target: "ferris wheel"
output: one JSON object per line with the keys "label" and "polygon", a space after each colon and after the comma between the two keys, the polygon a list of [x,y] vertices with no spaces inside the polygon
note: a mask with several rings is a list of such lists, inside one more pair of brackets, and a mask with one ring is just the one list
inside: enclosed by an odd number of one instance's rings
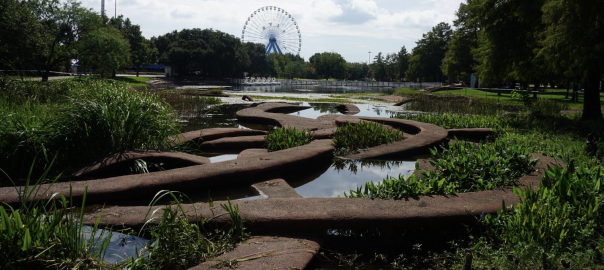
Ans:
{"label": "ferris wheel", "polygon": [[299,54],[301,49],[301,34],[297,23],[290,13],[281,8],[273,6],[267,6],[259,9],[253,12],[246,21],[242,31],[242,37],[243,42],[247,42],[260,43],[265,45],[266,54],[273,52]]}

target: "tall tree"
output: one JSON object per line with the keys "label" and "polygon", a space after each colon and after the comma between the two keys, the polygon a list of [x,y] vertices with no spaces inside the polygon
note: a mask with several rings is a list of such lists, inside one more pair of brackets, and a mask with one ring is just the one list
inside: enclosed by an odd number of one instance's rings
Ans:
{"label": "tall tree", "polygon": [[409,55],[405,46],[403,46],[397,55],[397,66],[398,64],[397,73],[398,71],[397,78],[398,80],[402,82],[405,77],[405,73],[407,72],[409,65]]}
{"label": "tall tree", "polygon": [[574,0],[547,0],[543,6],[543,21],[547,26],[542,54],[556,66],[559,73],[575,78],[579,77],[586,82],[586,90],[584,96],[584,107],[582,119],[587,120],[602,119],[600,99],[600,84],[604,74],[604,16],[602,12],[604,8],[604,1]]}
{"label": "tall tree", "polygon": [[409,67],[406,73],[406,77],[411,80],[432,81],[443,81],[443,75],[441,66],[450,41],[451,40],[452,32],[450,25],[446,23],[442,22],[433,27],[431,31],[423,35],[422,39],[421,39],[416,42],[417,46],[413,50],[412,55],[409,59]]}
{"label": "tall tree", "polygon": [[372,75],[376,80],[381,81],[386,77],[386,65],[384,59],[381,52],[379,52],[374,58],[374,63],[373,61],[372,68],[373,70]]}
{"label": "tall tree", "polygon": [[130,49],[128,41],[123,37],[119,31],[114,28],[108,27],[102,27],[83,36],[80,43],[79,54],[79,64],[85,68],[94,69],[96,73],[105,76],[125,65],[129,61]]}
{"label": "tall tree", "polygon": [[317,76],[321,78],[325,78],[327,79],[331,78],[344,79],[346,76],[346,69],[347,65],[345,60],[340,54],[332,52],[325,52],[323,53],[316,53],[309,58],[309,62],[315,70]]}

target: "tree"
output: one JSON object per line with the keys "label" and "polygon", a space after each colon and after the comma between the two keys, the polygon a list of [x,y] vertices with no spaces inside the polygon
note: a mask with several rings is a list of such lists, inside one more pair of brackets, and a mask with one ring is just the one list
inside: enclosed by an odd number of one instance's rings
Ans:
{"label": "tree", "polygon": [[257,76],[266,76],[270,73],[269,68],[269,64],[264,45],[256,43],[247,42],[244,45],[250,60],[250,65],[248,68],[248,73],[252,76],[256,75]]}
{"label": "tree", "polygon": [[386,66],[381,52],[379,52],[374,58],[374,63],[372,64],[372,68],[373,70],[372,75],[376,80],[381,81],[386,77]]}
{"label": "tree", "polygon": [[122,36],[120,32],[114,28],[108,27],[102,27],[83,36],[80,44],[79,64],[86,68],[94,69],[96,73],[100,74],[104,76],[125,65],[128,61],[130,49],[128,41],[124,38]]}
{"label": "tree", "polygon": [[315,71],[317,76],[323,78],[329,79],[330,78],[344,79],[346,76],[346,69],[347,65],[345,60],[340,54],[332,52],[326,52],[322,53],[316,53],[308,59]]}
{"label": "tree", "polygon": [[39,27],[38,18],[34,11],[35,1],[5,0],[0,2],[0,68],[5,69],[30,69],[31,63],[28,56],[35,50],[39,48],[37,35],[39,34],[38,27]]}
{"label": "tree", "polygon": [[305,64],[303,61],[294,61],[289,63],[288,63],[286,67],[285,68],[285,74],[290,77],[293,78],[306,77],[307,71]]}
{"label": "tree", "polygon": [[140,66],[155,63],[158,55],[158,51],[153,43],[142,36],[142,32],[139,25],[133,24],[128,17],[124,21],[124,17],[121,15],[116,18],[112,18],[108,21],[107,25],[118,29],[124,38],[127,39],[130,46],[130,64],[135,66],[137,78],[139,76]]}
{"label": "tree", "polygon": [[362,80],[366,78],[369,70],[369,65],[365,62],[361,62],[363,63],[347,63],[348,77],[349,80]]}
{"label": "tree", "polygon": [[409,55],[407,51],[405,46],[403,46],[400,51],[397,55],[397,64],[398,68],[395,70],[398,72],[397,77],[398,80],[403,81],[403,78],[405,78],[405,73],[407,72],[409,65]]}
{"label": "tree", "polygon": [[[543,21],[546,26],[544,44],[541,52],[553,65],[560,75],[567,75],[571,79],[582,78],[586,83],[586,90],[584,96],[584,106],[582,120],[590,120],[601,119],[600,84],[604,74],[604,17],[601,12],[604,8],[604,1],[598,1],[576,0],[572,1],[560,0],[546,0],[542,8],[543,12]],[[576,79],[574,85],[578,85]]]}
{"label": "tree", "polygon": [[409,67],[406,73],[406,77],[411,80],[432,81],[443,81],[443,75],[441,66],[450,41],[451,39],[452,31],[449,24],[442,22],[431,29],[433,30],[425,34],[424,34],[422,38],[416,42],[417,46],[413,50],[411,57],[409,59]]}
{"label": "tree", "polygon": [[23,46],[29,50],[26,55],[21,55],[23,61],[29,63],[41,73],[43,82],[48,80],[50,71],[57,68],[60,64],[65,64],[69,65],[71,60],[77,57],[77,50],[79,43],[83,36],[94,31],[102,27],[101,22],[101,17],[96,14],[91,10],[83,8],[79,2],[71,1],[62,4],[57,0],[50,0],[46,1],[36,2],[29,7],[33,9],[33,14],[37,19],[33,25],[29,25],[32,29],[34,37],[21,42],[18,46]]}

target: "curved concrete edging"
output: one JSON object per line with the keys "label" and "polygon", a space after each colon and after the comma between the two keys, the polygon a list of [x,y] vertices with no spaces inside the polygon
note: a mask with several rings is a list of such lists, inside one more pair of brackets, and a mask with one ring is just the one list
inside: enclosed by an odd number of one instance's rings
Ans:
{"label": "curved concrete edging", "polygon": [[210,128],[207,129],[192,131],[184,133],[172,139],[175,143],[179,145],[192,142],[200,144],[199,143],[216,140],[229,137],[253,136],[262,135],[266,135],[266,131],[246,129],[230,128]]}
{"label": "curved concrete edging", "polygon": [[[87,188],[87,202],[105,202],[148,197],[150,198],[160,190],[184,190],[201,187],[208,187],[233,183],[250,181],[256,179],[265,179],[267,175],[274,174],[278,175],[282,172],[312,163],[321,161],[332,157],[333,147],[330,140],[316,140],[307,145],[269,153],[265,155],[233,160],[210,164],[200,165],[146,174],[129,175],[96,180],[79,181],[40,185],[40,190],[44,194],[38,194],[37,198],[48,199],[53,193],[60,193],[66,196],[71,195],[76,201],[82,198],[86,186]],[[10,204],[19,203],[19,188],[9,187],[2,187],[0,191],[0,201]]]}
{"label": "curved concrete edging", "polygon": [[[496,213],[501,207],[503,200],[507,206],[519,202],[510,186],[500,189],[443,196],[419,196],[399,200],[393,199],[359,199],[337,198],[272,198],[252,201],[231,201],[238,206],[241,217],[253,227],[273,229],[302,229],[407,228],[448,226],[454,223],[468,223],[476,221],[476,217],[484,213]],[[113,207],[104,210],[100,222],[105,225],[139,228],[147,221],[148,207],[139,206],[135,207]],[[534,155],[540,158],[533,172],[520,178],[516,185],[521,188],[528,188],[539,185],[539,179],[549,164],[558,163],[552,158]],[[227,202],[215,202],[215,208],[210,208],[208,204],[203,203],[183,205],[191,220],[218,215],[224,212],[219,205]],[[218,224],[230,223],[230,217],[226,215],[214,220]],[[86,216],[86,224],[95,223],[98,214]],[[162,208],[166,206],[157,206],[152,209]],[[161,215],[161,209],[155,215]]]}
{"label": "curved concrete edging", "polygon": [[127,169],[132,165],[131,162],[138,159],[142,159],[148,162],[161,163],[159,162],[165,163],[164,168],[169,169],[200,165],[212,163],[208,158],[180,152],[167,152],[152,150],[136,150],[117,153],[101,159],[81,168],[73,173],[73,176],[78,177],[103,177],[106,175],[117,174],[116,171]]}

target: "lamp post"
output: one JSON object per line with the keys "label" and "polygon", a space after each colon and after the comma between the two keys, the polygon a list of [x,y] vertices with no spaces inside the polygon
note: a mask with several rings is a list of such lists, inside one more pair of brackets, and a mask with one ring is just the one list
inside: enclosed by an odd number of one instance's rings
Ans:
{"label": "lamp post", "polygon": [[369,54],[368,59],[368,66],[370,63],[370,57],[371,51],[369,51],[368,54]]}

